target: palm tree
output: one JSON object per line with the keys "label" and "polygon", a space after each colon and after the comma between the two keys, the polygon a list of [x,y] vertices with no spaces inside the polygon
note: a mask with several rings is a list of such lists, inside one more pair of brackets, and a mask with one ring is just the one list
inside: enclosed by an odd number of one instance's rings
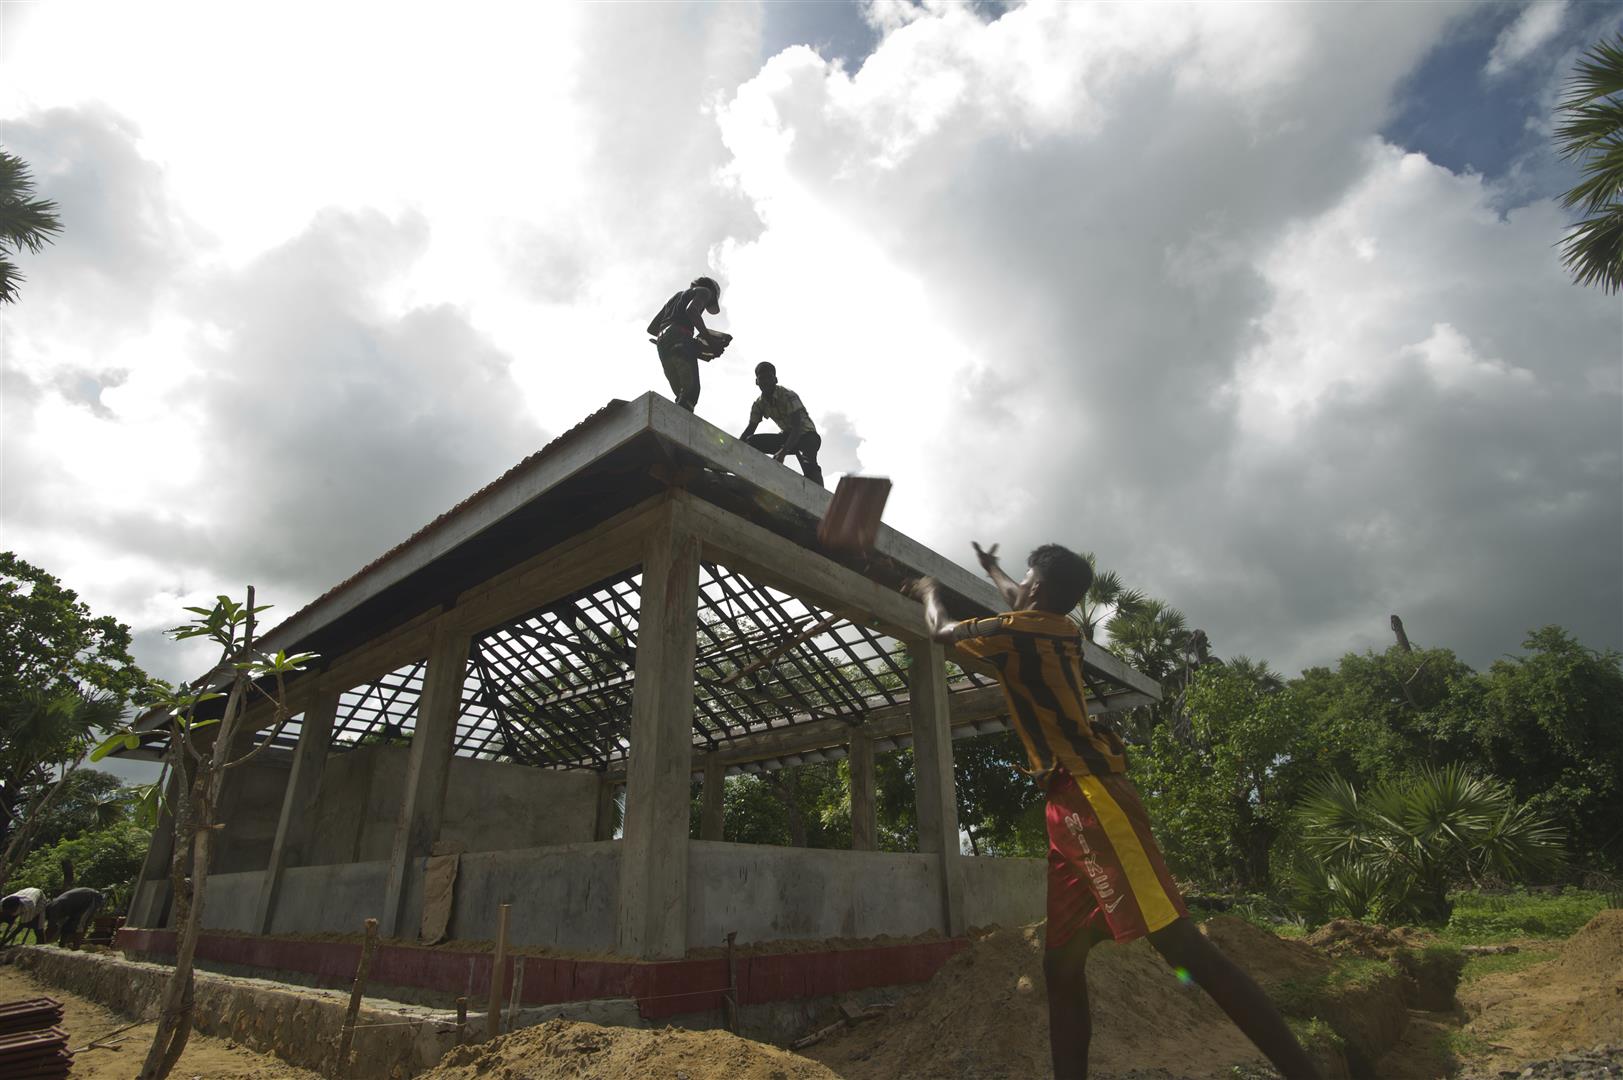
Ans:
{"label": "palm tree", "polygon": [[61,228],[55,201],[33,198],[34,185],[27,164],[19,157],[0,149],[0,302],[15,302],[23,276],[10,257],[22,248],[36,254]]}
{"label": "palm tree", "polygon": [[1476,777],[1458,765],[1430,769],[1379,785],[1366,796],[1341,776],[1329,776],[1313,787],[1297,809],[1304,860],[1297,873],[1299,899],[1310,916],[1377,914],[1385,919],[1410,917],[1437,925],[1447,921],[1452,908],[1446,893],[1456,883],[1490,875],[1516,881],[1558,868],[1563,858],[1559,832],[1552,820],[1517,803],[1505,784]]}
{"label": "palm tree", "polygon": [[1564,208],[1579,207],[1585,216],[1562,239],[1563,260],[1579,285],[1597,284],[1608,293],[1623,287],[1623,32],[1614,39],[1598,43],[1579,60],[1559,108],[1563,120],[1554,132],[1561,155],[1577,162],[1584,179],[1563,196]]}
{"label": "palm tree", "polygon": [[1094,553],[1088,552],[1081,554],[1093,572],[1092,582],[1083,600],[1071,613],[1071,618],[1078,623],[1086,640],[1091,643],[1096,640],[1096,632],[1108,613],[1111,617],[1131,613],[1141,607],[1148,600],[1144,593],[1127,587],[1119,575],[1113,571],[1099,571]]}
{"label": "palm tree", "polygon": [[1106,625],[1112,649],[1140,671],[1159,682],[1163,682],[1175,671],[1181,668],[1191,640],[1191,633],[1182,612],[1156,599],[1143,599],[1130,610],[1117,612]]}

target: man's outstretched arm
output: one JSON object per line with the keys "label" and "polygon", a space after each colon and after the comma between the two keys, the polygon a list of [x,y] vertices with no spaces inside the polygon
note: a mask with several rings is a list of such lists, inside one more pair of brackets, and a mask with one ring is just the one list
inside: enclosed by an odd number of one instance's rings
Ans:
{"label": "man's outstretched arm", "polygon": [[903,590],[923,603],[926,624],[932,640],[941,643],[952,643],[955,639],[958,622],[952,619],[940,597],[940,584],[933,578],[926,576],[909,583]]}
{"label": "man's outstretched arm", "polygon": [[997,557],[998,544],[994,543],[989,549],[983,550],[977,542],[972,541],[972,545],[982,567],[1005,600],[1010,609],[1015,608],[1018,602],[1020,586],[1003,571]]}

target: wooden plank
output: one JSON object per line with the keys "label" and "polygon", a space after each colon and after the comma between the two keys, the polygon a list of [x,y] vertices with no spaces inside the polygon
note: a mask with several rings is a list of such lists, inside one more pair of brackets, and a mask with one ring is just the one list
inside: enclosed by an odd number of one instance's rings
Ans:
{"label": "wooden plank", "polygon": [[398,937],[407,870],[431,851],[440,825],[453,748],[454,736],[470,645],[468,632],[441,623],[436,630],[434,644],[430,651],[406,772],[403,801],[398,817],[386,884],[381,924],[385,936]]}
{"label": "wooden plank", "polygon": [[692,732],[700,544],[679,504],[673,502],[665,519],[646,536],[643,572],[618,897],[617,951],[625,956],[647,959],[681,958],[686,952],[689,792],[693,753]]}
{"label": "wooden plank", "polygon": [[253,924],[256,933],[270,933],[284,869],[294,859],[301,865],[311,839],[316,819],[313,809],[319,796],[328,756],[332,729],[340,694],[338,690],[326,690],[319,694],[305,711],[284,797],[269,863],[262,883]]}
{"label": "wooden plank", "polygon": [[920,852],[938,855],[944,933],[953,938],[965,933],[963,883],[956,805],[956,796],[944,650],[938,642],[916,650],[913,665],[909,670],[918,829]]}

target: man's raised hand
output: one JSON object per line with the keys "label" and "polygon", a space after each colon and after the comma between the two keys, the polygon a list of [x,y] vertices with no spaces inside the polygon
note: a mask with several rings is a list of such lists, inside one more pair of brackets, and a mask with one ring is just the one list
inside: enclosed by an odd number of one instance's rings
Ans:
{"label": "man's raised hand", "polygon": [[989,549],[982,549],[978,542],[972,541],[973,548],[984,571],[990,575],[994,575],[1001,568],[997,555],[999,545],[995,543],[991,545]]}

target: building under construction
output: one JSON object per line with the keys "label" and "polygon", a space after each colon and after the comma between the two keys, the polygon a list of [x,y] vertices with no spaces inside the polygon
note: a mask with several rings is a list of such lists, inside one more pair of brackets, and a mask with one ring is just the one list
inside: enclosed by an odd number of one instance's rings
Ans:
{"label": "building under construction", "polygon": [[[288,686],[294,720],[227,785],[203,925],[222,938],[350,933],[377,916],[384,936],[415,942],[427,914],[434,934],[466,942],[492,939],[499,905],[510,904],[513,944],[638,961],[683,959],[693,948],[795,939],[961,936],[967,926],[1034,921],[1042,916],[1044,862],[961,855],[953,779],[953,739],[1007,727],[1002,694],[986,674],[957,667],[926,635],[921,606],[898,591],[905,579],[934,575],[968,616],[1001,609],[992,585],[888,527],[863,556],[822,551],[815,534],[830,493],[652,393],[608,405],[264,636],[266,647],[319,653],[319,663]],[[723,842],[725,776],[842,758],[850,760],[852,850],[815,850]],[[911,745],[915,756],[918,851],[876,851],[874,755]],[[1099,649],[1086,656],[1095,715],[1155,701],[1157,685]],[[168,920],[171,830],[159,828],[131,906],[130,926],[162,929]],[[702,782],[700,825],[690,828],[693,781]],[[249,726],[267,733],[269,714]]]}

